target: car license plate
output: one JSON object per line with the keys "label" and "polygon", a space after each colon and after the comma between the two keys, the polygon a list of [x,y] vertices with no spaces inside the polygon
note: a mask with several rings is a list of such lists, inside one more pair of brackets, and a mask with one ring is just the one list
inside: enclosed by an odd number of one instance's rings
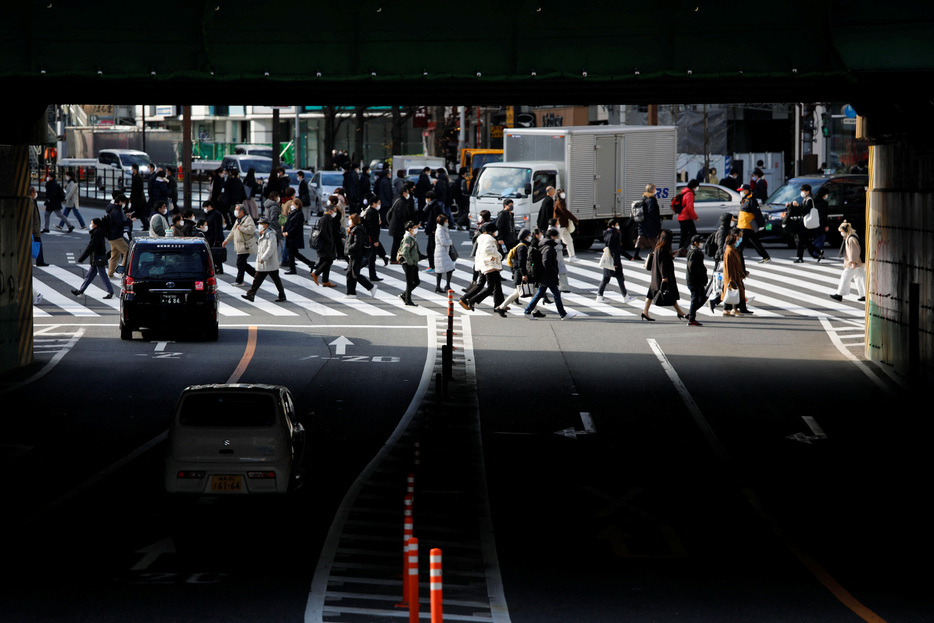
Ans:
{"label": "car license plate", "polygon": [[184,302],[184,294],[169,294],[163,293],[160,300],[162,304],[174,305],[183,304]]}
{"label": "car license plate", "polygon": [[211,490],[215,492],[234,492],[242,490],[242,475],[212,475],[211,486]]}

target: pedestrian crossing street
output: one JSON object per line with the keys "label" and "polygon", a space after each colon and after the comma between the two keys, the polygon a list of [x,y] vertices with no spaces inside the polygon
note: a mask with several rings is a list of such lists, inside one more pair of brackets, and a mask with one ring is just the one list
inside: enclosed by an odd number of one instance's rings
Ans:
{"label": "pedestrian crossing street", "polygon": [[[379,266],[377,272],[381,279],[375,299],[358,285],[356,298],[345,298],[345,264],[337,261],[331,272],[331,281],[339,287],[332,288],[316,286],[303,266],[297,275],[282,275],[288,299],[286,303],[273,303],[278,293],[268,278],[252,303],[241,298],[246,288],[233,285],[236,272],[232,263],[225,264],[225,273],[218,276],[221,295],[219,307],[221,323],[242,319],[275,321],[313,317],[377,317],[447,315],[449,297],[434,292],[435,275],[422,270],[420,285],[412,295],[418,306],[406,306],[399,298],[405,287],[403,269],[398,265]],[[747,295],[757,318],[803,317],[862,322],[865,304],[857,302],[854,288],[840,303],[829,298],[836,288],[842,269],[840,260],[795,264],[789,259],[774,258],[770,263],[760,264],[751,259],[746,263],[750,274],[746,282]],[[602,276],[597,253],[580,253],[576,262],[566,264],[571,292],[562,295],[565,307],[578,313],[578,318],[639,320],[650,278],[640,262],[625,262],[623,267],[627,288],[635,300],[624,304],[614,278],[605,291],[606,302],[596,302],[595,298]],[[35,319],[59,319],[63,317],[104,318],[117,315],[119,308],[119,296],[106,300],[102,298],[106,293],[100,280],[95,280],[82,297],[75,297],[69,290],[80,287],[87,265],[34,267],[34,295],[40,295],[33,307]],[[473,261],[468,258],[460,258],[452,280],[455,314],[493,317],[491,296],[470,313],[455,303],[471,280]],[[676,264],[682,308],[688,310],[689,293],[684,282],[684,259],[676,258]],[[662,319],[676,317],[673,309],[652,306],[651,314]],[[508,268],[504,271],[504,293],[512,292],[512,278]],[[520,317],[525,304],[516,302],[507,314]],[[699,312],[700,319],[714,315],[706,305]],[[114,289],[119,295],[119,281],[113,280]],[[708,260],[708,272],[712,272],[714,264]],[[547,305],[541,308],[547,313],[554,309]]]}

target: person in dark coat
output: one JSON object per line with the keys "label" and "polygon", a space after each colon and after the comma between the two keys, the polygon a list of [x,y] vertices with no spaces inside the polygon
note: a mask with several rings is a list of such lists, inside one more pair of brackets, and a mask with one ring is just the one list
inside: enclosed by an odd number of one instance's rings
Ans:
{"label": "person in dark coat", "polygon": [[[69,233],[73,231],[74,227],[68,219],[62,214],[62,202],[66,195],[58,183],[54,172],[50,172],[45,187],[45,209],[44,228],[40,231],[47,234],[49,230],[50,219],[53,214],[58,217],[68,228]],[[61,224],[55,225],[56,229],[62,230]]]}
{"label": "person in dark coat", "polygon": [[283,274],[296,274],[296,260],[303,262],[312,272],[316,264],[301,254],[300,250],[305,248],[303,228],[305,222],[301,201],[296,199],[291,202],[287,219],[282,231],[288,255],[288,270]]}
{"label": "person in dark coat", "polygon": [[552,228],[547,230],[539,244],[542,256],[542,272],[538,290],[524,310],[524,316],[530,320],[534,319],[533,313],[538,302],[546,296],[546,291],[551,290],[555,307],[562,320],[576,316],[578,314],[564,309],[559,284],[559,272],[556,246],[559,241],[559,234],[557,229]]}
{"label": "person in dark coat", "polygon": [[537,220],[537,225],[540,230],[544,232],[549,228],[549,220],[554,218],[554,203],[555,187],[549,186],[546,190],[546,194],[539,209]]}
{"label": "person in dark coat", "polygon": [[141,225],[142,231],[147,231],[149,227],[149,217],[150,211],[145,198],[143,180],[136,163],[131,166],[132,173],[131,180],[130,203],[131,213],[134,218],[140,221]]}
{"label": "person in dark coat", "polygon": [[706,297],[707,271],[704,261],[704,254],[703,250],[704,238],[700,235],[695,235],[690,242],[691,246],[688,250],[686,264],[686,283],[691,295],[691,301],[687,318],[687,326],[702,326],[696,319],[696,312],[704,303]]}
{"label": "person in dark coat", "polygon": [[495,222],[499,238],[504,256],[517,244],[514,213],[513,214],[514,203],[512,199],[508,198],[504,200],[503,210],[497,216]]}
{"label": "person in dark coat", "polygon": [[433,186],[430,176],[431,169],[428,167],[424,167],[416,183],[414,196],[417,201],[416,207],[418,211],[422,211],[426,203],[426,193],[432,190]]}
{"label": "person in dark coat", "polygon": [[632,260],[631,256],[622,249],[622,239],[619,220],[614,219],[604,233],[603,239],[614,264],[614,269],[603,268],[603,275],[595,301],[605,303],[604,292],[611,279],[615,277],[625,304],[634,299],[628,294],[622,269],[622,256],[626,255],[627,259]]}
{"label": "person in dark coat", "polygon": [[357,172],[357,165],[346,165],[343,176],[342,186],[346,194],[349,213],[355,213],[358,203],[359,181],[359,176]]}
{"label": "person in dark coat", "polygon": [[220,213],[215,207],[212,200],[204,201],[203,207],[205,214],[205,220],[207,228],[205,232],[205,238],[212,250],[212,257],[216,274],[223,274],[223,263],[220,259],[220,254],[213,248],[220,247],[225,238],[224,231],[224,223],[223,218]]}
{"label": "person in dark coat", "polygon": [[169,210],[171,214],[180,214],[180,211],[178,207],[178,187],[177,180],[171,167],[166,169],[166,178],[168,201]]}
{"label": "person in dark coat", "polygon": [[651,282],[646,297],[644,309],[641,316],[642,320],[655,321],[648,313],[650,306],[654,303],[661,306],[673,306],[678,314],[678,318],[683,320],[686,316],[678,303],[679,295],[674,266],[672,247],[672,236],[670,231],[662,230],[651,259]]}
{"label": "person in dark coat", "polygon": [[360,215],[354,214],[349,217],[349,223],[347,235],[346,254],[348,265],[346,283],[346,297],[355,297],[357,282],[368,291],[370,295],[375,297],[377,292],[377,286],[369,281],[362,273],[363,266],[370,253],[370,238],[366,228],[363,224]]}
{"label": "person in dark coat", "polygon": [[647,184],[642,195],[644,220],[637,224],[637,237],[635,243],[635,250],[632,260],[641,260],[640,253],[640,249],[653,249],[657,243],[658,238],[661,232],[661,221],[659,205],[655,194],[657,189],[654,184]]}
{"label": "person in dark coat", "polygon": [[366,200],[367,206],[361,215],[361,220],[369,237],[371,244],[368,255],[365,259],[364,266],[368,267],[369,281],[382,281],[376,274],[376,258],[380,257],[387,266],[389,259],[380,241],[382,200],[372,193]]}
{"label": "person in dark coat", "polygon": [[436,199],[444,214],[448,217],[449,221],[453,222],[453,213],[450,206],[451,194],[451,188],[447,172],[443,167],[436,170],[436,180],[433,189],[436,195]]}
{"label": "person in dark coat", "polygon": [[433,272],[435,267],[434,262],[435,236],[435,232],[438,225],[437,220],[438,215],[443,214],[441,205],[437,199],[434,191],[427,191],[425,198],[425,206],[422,214],[424,223],[424,230],[427,237],[426,252],[429,265],[428,273]]}
{"label": "person in dark coat", "polygon": [[90,238],[88,245],[77,261],[80,263],[89,258],[90,266],[80,289],[72,289],[72,294],[76,296],[82,295],[95,277],[99,274],[108,293],[102,298],[109,299],[113,298],[114,292],[113,286],[106,274],[107,263],[105,234],[101,226],[101,218],[92,218],[89,234]]}
{"label": "person in dark coat", "polygon": [[320,229],[319,238],[319,244],[317,250],[318,260],[311,276],[316,285],[320,285],[324,287],[337,287],[329,279],[330,271],[333,261],[342,255],[342,240],[340,230],[340,219],[337,214],[336,203],[329,201],[326,212],[318,224]]}
{"label": "person in dark coat", "polygon": [[[374,188],[374,193],[378,199],[381,206],[386,211],[393,203],[393,193],[392,184],[389,178],[390,173],[388,169],[384,169],[378,173],[376,182]],[[381,212],[381,226],[388,226],[388,220],[384,212]]]}
{"label": "person in dark coat", "polygon": [[533,236],[531,231],[525,228],[520,231],[513,258],[512,270],[514,279],[515,291],[507,297],[502,304],[494,308],[494,311],[502,317],[506,318],[506,312],[510,304],[519,299],[522,293],[522,285],[529,283],[528,267],[527,269],[530,244],[536,244],[539,242]]}
{"label": "person in dark coat", "polygon": [[388,228],[388,232],[392,239],[392,244],[390,254],[390,262],[398,265],[397,254],[406,230],[404,225],[410,220],[407,213],[409,196],[411,192],[409,186],[403,186],[398,197],[391,207],[388,219],[389,223]]}

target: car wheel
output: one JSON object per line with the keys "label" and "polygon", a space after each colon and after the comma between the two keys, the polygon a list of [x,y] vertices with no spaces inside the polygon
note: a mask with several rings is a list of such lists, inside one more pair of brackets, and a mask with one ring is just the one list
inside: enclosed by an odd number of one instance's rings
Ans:
{"label": "car wheel", "polygon": [[133,329],[122,322],[120,324],[120,335],[121,339],[127,341],[132,340]]}
{"label": "car wheel", "polygon": [[209,341],[217,341],[219,336],[219,330],[218,323],[214,322],[213,324],[208,325],[205,329],[206,339]]}

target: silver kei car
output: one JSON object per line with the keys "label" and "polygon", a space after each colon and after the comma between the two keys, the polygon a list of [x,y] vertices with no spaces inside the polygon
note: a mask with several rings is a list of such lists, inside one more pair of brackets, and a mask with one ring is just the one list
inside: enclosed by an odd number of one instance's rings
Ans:
{"label": "silver kei car", "polygon": [[305,430],[297,418],[291,392],[284,386],[259,384],[213,384],[189,386],[181,392],[170,425],[164,472],[166,491],[171,494],[210,495],[219,496],[252,494],[284,494],[298,487],[302,483]]}

